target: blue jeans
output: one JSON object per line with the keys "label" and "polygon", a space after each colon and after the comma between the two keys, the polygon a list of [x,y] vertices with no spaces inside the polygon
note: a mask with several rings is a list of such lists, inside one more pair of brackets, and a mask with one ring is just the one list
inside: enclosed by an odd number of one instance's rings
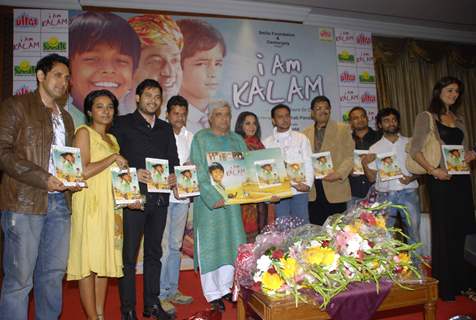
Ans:
{"label": "blue jeans", "polygon": [[308,198],[308,193],[300,193],[302,194],[297,194],[290,198],[282,199],[277,203],[275,207],[276,213],[276,217],[294,216],[303,219],[305,224],[309,223]]}
{"label": "blue jeans", "polygon": [[48,194],[48,207],[46,215],[22,214],[7,211],[1,213],[1,223],[4,234],[4,254],[3,258],[4,276],[0,299],[0,320],[27,320],[28,310],[29,292],[34,288],[35,311],[37,320],[47,320],[58,319],[62,309],[62,282],[66,269],[70,235],[70,211],[67,206],[63,193]]}
{"label": "blue jeans", "polygon": [[[420,242],[420,223],[421,217],[419,196],[418,193],[418,189],[404,189],[404,190],[388,192],[378,192],[378,201],[381,202],[387,200],[394,204],[407,206],[410,218],[410,224],[409,224],[403,211],[393,208],[391,209],[386,218],[386,223],[388,227],[393,227],[397,217],[399,214],[402,222],[403,232],[409,237],[408,242],[410,244]],[[421,255],[422,251],[421,247],[415,252]]]}
{"label": "blue jeans", "polygon": [[160,278],[160,293],[159,298],[162,300],[173,296],[177,293],[181,259],[181,249],[189,207],[189,203],[178,203],[170,202],[168,209],[166,226],[164,232],[162,244],[163,248],[162,263],[162,268]]}

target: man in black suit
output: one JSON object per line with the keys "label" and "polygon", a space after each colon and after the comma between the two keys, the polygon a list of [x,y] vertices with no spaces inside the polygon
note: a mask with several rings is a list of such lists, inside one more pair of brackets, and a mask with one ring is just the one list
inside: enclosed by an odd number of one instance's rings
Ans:
{"label": "man in black suit", "polygon": [[169,160],[169,185],[174,187],[176,180],[173,169],[179,162],[173,130],[170,124],[156,117],[162,102],[162,89],[158,81],[147,79],[139,84],[136,90],[137,109],[132,113],[116,118],[110,131],[117,139],[123,156],[127,159],[131,167],[136,167],[139,181],[141,194],[147,196],[143,211],[125,208],[123,212],[123,263],[124,277],[120,279],[119,285],[121,304],[122,319],[132,320],[136,319],[135,307],[136,301],[135,275],[136,261],[142,235],[144,235],[144,259],[143,266],[144,278],[144,317],[152,317],[162,320],[171,318],[162,308],[159,299],[162,249],[161,245],[163,233],[166,223],[167,210],[169,199],[169,193],[147,193],[147,182],[151,182],[151,175],[145,168],[145,157],[164,159]]}

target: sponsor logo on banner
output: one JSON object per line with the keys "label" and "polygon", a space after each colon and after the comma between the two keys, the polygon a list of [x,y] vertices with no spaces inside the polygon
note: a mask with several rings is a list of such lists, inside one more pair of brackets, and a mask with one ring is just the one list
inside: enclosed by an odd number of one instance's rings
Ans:
{"label": "sponsor logo on banner", "polygon": [[361,69],[359,68],[358,72],[359,82],[360,85],[364,85],[375,84],[375,76],[373,68],[369,68]]}
{"label": "sponsor logo on banner", "polygon": [[42,48],[43,52],[49,53],[52,52],[67,53],[67,34],[58,33],[56,34],[42,34]]}
{"label": "sponsor logo on banner", "polygon": [[21,31],[40,32],[40,10],[36,10],[14,9],[14,31]]}
{"label": "sponsor logo on banner", "polygon": [[355,68],[349,67],[338,67],[338,78],[339,86],[350,86],[357,85],[357,71]]}
{"label": "sponsor logo on banner", "polygon": [[32,92],[35,90],[37,86],[35,81],[14,81],[13,86],[13,94],[16,95],[20,95]]}
{"label": "sponsor logo on banner", "polygon": [[372,40],[371,33],[367,32],[359,32],[355,34],[355,41],[357,46],[364,47],[372,47]]}
{"label": "sponsor logo on banner", "polygon": [[361,105],[366,106],[373,107],[377,107],[377,100],[376,89],[374,88],[359,88],[359,90]]}
{"label": "sponsor logo on banner", "polygon": [[360,100],[359,89],[356,87],[341,87],[339,88],[340,98],[340,105],[343,106],[353,106],[358,105],[360,104]]}
{"label": "sponsor logo on banner", "polygon": [[39,55],[41,50],[40,39],[40,35],[37,33],[14,33],[14,40],[13,47],[14,55],[19,55],[17,56],[24,55],[32,54]]}
{"label": "sponsor logo on banner", "polygon": [[356,52],[354,48],[346,47],[337,47],[337,51],[338,63],[340,65],[354,65],[356,61],[355,58]]}
{"label": "sponsor logo on banner", "polygon": [[26,56],[24,57],[14,57],[13,62],[13,81],[36,81],[36,76],[35,71],[37,63],[41,56]]}
{"label": "sponsor logo on banner", "polygon": [[373,67],[374,62],[373,57],[373,53],[371,49],[365,48],[357,48],[356,51],[356,62],[358,66],[363,65],[367,66],[371,66]]}
{"label": "sponsor logo on banner", "polygon": [[335,31],[336,45],[339,46],[344,45],[348,45],[355,46],[355,32],[353,31],[348,30],[336,29]]}
{"label": "sponsor logo on banner", "polygon": [[322,41],[332,41],[333,39],[333,32],[332,28],[328,28],[320,27],[319,30],[319,39]]}
{"label": "sponsor logo on banner", "polygon": [[41,10],[41,32],[56,32],[60,31],[63,32],[67,32],[69,24],[68,14],[68,10]]}
{"label": "sponsor logo on banner", "polygon": [[31,64],[29,60],[25,59],[21,60],[20,60],[18,64],[14,66],[14,76],[34,76],[35,74],[35,70],[36,66]]}

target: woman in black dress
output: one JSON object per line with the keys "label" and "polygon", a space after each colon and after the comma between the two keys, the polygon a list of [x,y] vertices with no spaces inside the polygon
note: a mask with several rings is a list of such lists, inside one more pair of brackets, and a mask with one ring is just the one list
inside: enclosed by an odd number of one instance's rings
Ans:
{"label": "woman in black dress", "polygon": [[445,167],[443,157],[439,166],[435,167],[429,164],[421,151],[428,135],[432,129],[442,145],[463,145],[465,150],[465,162],[469,163],[476,158],[476,153],[468,147],[468,138],[462,115],[458,110],[463,92],[463,83],[454,77],[444,77],[437,82],[433,89],[433,95],[428,111],[420,113],[417,117],[415,125],[412,147],[409,154],[428,172],[427,183],[429,193],[431,216],[432,250],[432,275],[439,280],[439,295],[444,300],[453,300],[463,290],[474,287],[474,275],[475,271],[464,259],[464,247],[465,235],[476,232],[471,180],[470,175],[449,175]]}

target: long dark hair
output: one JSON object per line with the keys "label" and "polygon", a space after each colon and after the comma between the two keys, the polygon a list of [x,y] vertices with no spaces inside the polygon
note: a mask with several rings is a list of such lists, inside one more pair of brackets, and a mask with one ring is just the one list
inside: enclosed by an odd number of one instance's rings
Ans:
{"label": "long dark hair", "polygon": [[84,113],[86,117],[88,125],[92,123],[92,118],[88,113],[92,111],[92,107],[96,98],[103,96],[109,97],[112,103],[113,103],[114,111],[114,116],[118,116],[118,107],[119,103],[118,100],[113,93],[108,90],[104,89],[100,89],[102,90],[96,90],[92,91],[85,97],[84,104]]}
{"label": "long dark hair", "polygon": [[235,128],[235,133],[239,134],[240,135],[244,138],[246,138],[246,135],[243,129],[243,125],[247,116],[253,116],[255,119],[257,128],[256,131],[255,135],[259,140],[261,137],[261,130],[258,118],[253,112],[245,111],[241,113],[240,113],[236,121]]}
{"label": "long dark hair", "polygon": [[446,112],[446,108],[443,102],[440,97],[442,90],[449,85],[454,84],[458,85],[459,95],[454,104],[449,107],[450,111],[456,114],[457,111],[461,103],[461,98],[463,94],[464,90],[464,86],[462,82],[458,79],[454,77],[448,76],[442,78],[438,80],[433,89],[431,102],[428,111],[437,115],[438,117]]}

